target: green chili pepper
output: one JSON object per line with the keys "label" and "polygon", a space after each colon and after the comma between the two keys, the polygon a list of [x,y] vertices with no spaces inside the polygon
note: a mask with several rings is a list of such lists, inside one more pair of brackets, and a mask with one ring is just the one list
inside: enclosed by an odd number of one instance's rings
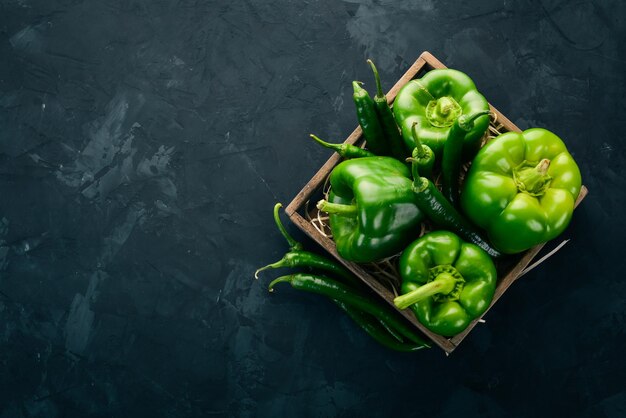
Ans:
{"label": "green chili pepper", "polygon": [[404,341],[393,335],[389,335],[393,330],[379,324],[374,317],[357,309],[353,308],[349,305],[335,300],[335,304],[341,309],[358,325],[369,335],[380,344],[385,347],[400,352],[411,352],[426,348],[423,343],[416,343],[412,341]]}
{"label": "green chili pepper", "polygon": [[[274,207],[274,221],[281,234],[289,244],[290,250],[281,260],[258,269],[254,275],[258,280],[258,273],[265,270],[286,267],[309,267],[327,272],[337,276],[353,287],[352,291],[358,293],[364,286],[346,269],[335,262],[322,256],[302,250],[302,244],[296,241],[287,231],[280,219],[279,210],[283,204],[277,203]],[[413,351],[423,347],[413,341],[418,336],[414,336],[408,343],[394,327],[395,322],[390,324],[385,318],[378,318],[363,312],[349,304],[333,299],[333,302],[357,323],[362,329],[383,346],[402,352]],[[383,310],[388,310],[387,306],[379,306]],[[395,313],[388,312],[388,316],[393,316]],[[372,300],[372,304],[377,303]]]}
{"label": "green chili pepper", "polygon": [[328,272],[345,280],[352,285],[358,286],[359,282],[355,280],[355,277],[348,270],[324,257],[304,250],[301,243],[295,240],[287,231],[280,219],[279,211],[282,207],[282,203],[276,203],[273,212],[274,221],[281,234],[289,244],[289,252],[286,253],[281,260],[267,265],[256,270],[254,275],[258,280],[258,274],[262,271],[269,269],[275,269],[285,267],[293,268],[294,267],[309,267],[319,269]]}
{"label": "green chili pepper", "polygon": [[275,285],[279,283],[284,282],[291,284],[293,288],[327,296],[340,302],[345,303],[361,311],[381,319],[390,324],[406,338],[423,347],[430,347],[428,343],[418,336],[405,324],[388,311],[360,295],[354,293],[352,289],[327,277],[301,273],[286,276],[282,276],[272,281],[269,286],[269,290],[273,291]]}
{"label": "green chili pepper", "polygon": [[[394,102],[393,109],[396,120],[400,126],[405,143],[410,150],[415,149],[412,133],[412,126],[415,121],[419,123],[419,137],[421,141],[431,147],[437,156],[441,155],[448,133],[457,117],[463,114],[469,115],[477,112],[489,110],[489,105],[486,99],[478,92],[474,83],[467,75],[459,71],[451,69],[436,69],[428,72],[420,79],[409,81],[398,93]],[[487,128],[489,123],[488,117],[477,119],[473,129],[464,136],[463,145],[464,158],[468,159],[476,153],[480,146],[480,140]]]}
{"label": "green chili pepper", "polygon": [[492,243],[504,253],[517,253],[552,239],[561,234],[570,222],[576,200],[581,188],[581,175],[577,165],[561,139],[546,129],[535,128],[520,132],[508,132],[497,137],[486,144],[473,161],[465,181],[461,201],[461,205],[468,217],[479,226],[486,230]]}
{"label": "green chili pepper", "polygon": [[371,59],[366,60],[373,71],[377,88],[377,92],[373,99],[381,126],[383,131],[391,153],[390,155],[399,160],[402,161],[406,158],[409,153],[406,148],[393,114],[382,88],[380,77],[377,69]]}
{"label": "green chili pepper", "polygon": [[346,159],[358,158],[367,157],[372,157],[377,155],[369,151],[354,145],[345,143],[339,144],[335,144],[326,142],[321,139],[314,134],[310,134],[310,137],[313,138],[316,142],[324,147],[334,150],[336,152],[342,157]]}
{"label": "green chili pepper", "polygon": [[401,290],[402,294],[394,299],[394,304],[401,309],[411,307],[420,322],[431,331],[446,336],[453,336],[464,330],[472,320],[478,317],[486,311],[494,295],[497,277],[496,269],[488,254],[475,245],[463,242],[453,233],[446,231],[436,231],[425,235],[407,247],[399,261],[399,269],[403,282]]}
{"label": "green chili pepper", "polygon": [[460,235],[463,239],[472,243],[480,247],[491,256],[496,258],[501,256],[500,252],[495,249],[484,239],[480,235],[469,221],[455,209],[452,205],[429,179],[420,176],[418,165],[415,158],[410,158],[406,160],[412,163],[412,169],[414,181],[413,186],[416,202],[421,211],[437,226],[445,229],[449,229]]}
{"label": "green chili pepper", "polygon": [[344,161],[335,167],[330,176],[331,190],[327,201],[323,200],[318,203],[318,209],[329,214],[331,229],[338,253],[345,259],[356,262],[373,262],[398,253],[417,236],[419,225],[423,217],[415,202],[409,170],[402,162],[390,157],[366,157],[357,159]]}
{"label": "green chili pepper", "polygon": [[382,126],[379,120],[374,102],[366,90],[361,87],[359,81],[352,81],[354,91],[353,98],[355,104],[357,117],[359,124],[362,128],[363,134],[366,140],[366,147],[375,154],[382,156],[390,155],[390,147],[388,146]]}
{"label": "green chili pepper", "polygon": [[459,207],[459,190],[460,172],[462,161],[462,149],[465,136],[471,131],[474,126],[476,119],[484,115],[488,115],[490,111],[480,111],[470,115],[461,115],[453,123],[443,147],[442,166],[442,190],[443,194],[455,207]]}
{"label": "green chili pepper", "polygon": [[432,150],[426,145],[422,144],[418,137],[416,127],[418,123],[414,121],[412,128],[412,132],[416,146],[413,153],[413,158],[415,158],[417,164],[419,169],[419,173],[424,177],[432,180],[432,173],[435,161],[435,156]]}

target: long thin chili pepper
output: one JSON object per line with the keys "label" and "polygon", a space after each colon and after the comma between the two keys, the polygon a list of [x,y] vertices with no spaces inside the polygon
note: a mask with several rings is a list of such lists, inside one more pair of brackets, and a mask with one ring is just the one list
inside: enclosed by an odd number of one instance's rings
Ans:
{"label": "long thin chili pepper", "polygon": [[457,118],[451,128],[443,147],[442,164],[442,193],[454,207],[459,207],[459,180],[461,165],[463,144],[466,134],[472,130],[476,119],[487,114],[491,113],[487,110],[474,113],[471,115],[462,115]]}
{"label": "long thin chili pepper", "polygon": [[[255,273],[255,278],[258,278],[258,273],[264,270],[285,267],[310,267],[330,273],[343,279],[350,285],[355,287],[350,290],[356,294],[364,287],[350,272],[335,262],[322,256],[302,250],[302,245],[289,234],[281,221],[279,211],[283,204],[277,203],[274,208],[274,220],[279,230],[290,246],[290,251],[280,260],[258,269]],[[395,328],[395,321],[389,322],[386,318],[369,315],[348,304],[332,299],[336,304],[370,335],[382,345],[399,351],[415,351],[420,345],[413,342],[407,342]],[[393,318],[394,314],[390,310],[387,315]],[[384,306],[379,307],[384,310],[389,309]],[[413,336],[413,340],[419,337]]]}
{"label": "long thin chili pepper", "polygon": [[314,139],[317,143],[336,152],[342,157],[347,159],[367,157],[372,157],[377,155],[364,149],[354,145],[345,143],[339,144],[335,144],[326,142],[321,139],[314,134],[310,134],[310,137]]}
{"label": "long thin chili pepper", "polygon": [[377,304],[373,303],[369,300],[355,293],[349,287],[329,278],[322,276],[303,273],[291,274],[293,275],[282,276],[272,281],[269,285],[269,290],[273,291],[275,285],[282,282],[290,283],[292,287],[296,289],[324,295],[340,302],[348,304],[359,310],[381,319],[391,325],[406,338],[425,347],[431,347],[428,343],[418,336],[405,324]]}
{"label": "long thin chili pepper", "polygon": [[[258,273],[264,270],[285,267],[295,268],[298,267],[309,267],[324,271],[328,273],[334,274],[345,280],[350,285],[354,287],[352,289],[356,294],[363,286],[356,282],[355,277],[351,275],[346,271],[335,263],[330,260],[316,254],[300,250],[298,251],[289,251],[280,261],[268,265],[259,269],[255,272],[255,278],[258,278]],[[384,319],[378,318],[373,319],[378,321],[388,333],[400,342],[404,340],[394,328],[392,324],[387,323]],[[358,311],[353,308],[348,305],[348,308],[354,311]],[[336,303],[339,301],[332,300]]]}
{"label": "long thin chili pepper", "polygon": [[370,66],[374,74],[377,90],[377,92],[373,99],[381,126],[385,136],[392,156],[402,161],[409,155],[391,109],[382,88],[380,77],[377,69],[371,59],[368,59],[367,62]]}
{"label": "long thin chili pepper", "polygon": [[[285,267],[295,268],[300,267],[309,267],[313,268],[337,275],[353,286],[357,286],[357,289],[362,287],[356,282],[355,278],[347,273],[340,267],[331,261],[323,257],[313,253],[299,250],[300,251],[289,251],[280,261],[268,265],[259,269],[255,272],[255,278],[258,278],[258,273],[264,270]],[[372,318],[373,321],[379,322],[386,331],[399,342],[403,342],[402,338],[392,325],[379,318]],[[343,304],[336,300],[332,300],[344,310],[349,309],[351,317],[361,317],[359,310],[354,308],[349,305]],[[355,288],[351,289],[355,292],[359,292]],[[376,328],[377,324],[369,324]]]}
{"label": "long thin chili pepper", "polygon": [[361,87],[361,83],[357,81],[353,81],[353,100],[355,104],[358,122],[362,129],[366,142],[367,149],[380,156],[386,156],[391,154],[390,149],[386,140],[383,129],[379,120],[374,102],[366,90]]}
{"label": "long thin chili pepper", "polygon": [[[342,266],[335,262],[323,256],[303,250],[302,249],[302,244],[298,242],[288,233],[281,220],[279,211],[282,207],[282,203],[277,203],[274,207],[274,221],[279,230],[290,246],[290,251],[285,254],[282,259],[276,262],[260,268],[255,271],[255,278],[258,279],[259,272],[269,269],[273,269],[286,267],[290,268],[303,267],[308,267],[324,271],[342,279],[349,285],[354,287],[355,292],[363,288],[362,284],[356,280],[355,276]],[[402,339],[390,324],[379,318],[375,318],[387,331],[392,336],[402,343]],[[354,308],[348,307],[352,311],[356,311]]]}
{"label": "long thin chili pepper", "polygon": [[294,239],[287,231],[281,221],[279,212],[282,207],[282,203],[278,203],[274,206],[273,215],[275,223],[281,234],[289,244],[289,252],[286,253],[281,260],[267,265],[256,270],[254,277],[258,279],[259,272],[269,269],[273,269],[285,267],[309,267],[319,269],[340,277],[355,287],[360,285],[355,278],[356,277],[343,267],[322,256],[303,250],[302,244]]}
{"label": "long thin chili pepper", "polygon": [[474,226],[461,214],[457,210],[443,195],[429,179],[420,176],[417,160],[414,158],[409,158],[405,161],[412,163],[413,185],[417,205],[436,226],[447,229],[458,234],[464,240],[479,246],[491,256],[497,258],[503,255],[495,249],[479,234]]}
{"label": "long thin chili pepper", "polygon": [[352,307],[350,305],[335,300],[336,305],[341,309],[358,325],[369,335],[380,344],[385,347],[400,352],[412,352],[426,347],[423,344],[411,342],[402,342],[391,337],[388,333],[388,329],[382,327],[372,320],[372,316]]}

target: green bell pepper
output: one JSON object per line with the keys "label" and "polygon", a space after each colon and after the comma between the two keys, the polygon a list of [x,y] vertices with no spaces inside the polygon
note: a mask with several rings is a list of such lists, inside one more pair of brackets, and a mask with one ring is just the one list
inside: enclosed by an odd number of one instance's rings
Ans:
{"label": "green bell pepper", "polygon": [[342,162],[334,168],[330,176],[331,189],[328,200],[321,200],[317,206],[321,211],[329,213],[330,226],[338,252],[344,259],[356,262],[374,262],[398,253],[419,234],[419,225],[423,217],[415,202],[409,170],[404,164],[391,157],[365,157]]}
{"label": "green bell pepper", "polygon": [[[451,69],[436,69],[428,72],[420,79],[412,80],[400,89],[394,102],[393,109],[396,120],[401,129],[404,141],[407,147],[412,150],[416,147],[412,133],[413,123],[418,122],[418,136],[422,142],[430,147],[436,154],[440,156],[449,132],[456,119],[461,115],[469,115],[489,110],[489,105],[486,99],[478,92],[474,83],[467,75],[459,71]],[[466,133],[463,143],[463,154],[466,159],[472,156],[479,150],[481,138],[489,126],[489,116],[482,116],[476,120],[472,129]]]}
{"label": "green bell pepper", "polygon": [[399,271],[403,282],[401,288],[402,295],[395,298],[393,303],[400,309],[411,307],[420,322],[431,331],[444,336],[453,336],[464,330],[473,319],[477,318],[487,310],[494,295],[497,277],[495,266],[489,255],[476,245],[464,242],[457,236],[451,232],[440,230],[425,235],[408,246],[399,259]]}
{"label": "green bell pepper", "polygon": [[559,137],[546,129],[534,128],[521,133],[511,132],[500,135],[485,145],[476,156],[467,175],[461,196],[461,206],[469,218],[477,225],[486,230],[493,245],[504,253],[517,253],[554,238],[563,232],[569,223],[581,186],[581,176],[578,166]]}

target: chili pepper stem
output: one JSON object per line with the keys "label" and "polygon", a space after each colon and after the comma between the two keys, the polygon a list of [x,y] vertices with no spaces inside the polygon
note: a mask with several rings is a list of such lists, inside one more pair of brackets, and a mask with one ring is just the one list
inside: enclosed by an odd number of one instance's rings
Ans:
{"label": "chili pepper stem", "polygon": [[413,184],[412,188],[415,193],[420,192],[425,190],[428,186],[428,179],[420,176],[419,169],[419,165],[418,167],[419,162],[417,158],[409,157],[404,161],[411,163],[412,174],[413,178]]}
{"label": "chili pepper stem", "polygon": [[254,275],[255,279],[259,280],[258,274],[262,271],[270,269],[274,269],[278,268],[285,267],[287,266],[284,261],[286,260],[282,259],[278,261],[267,265],[260,268],[255,271]]}
{"label": "chili pepper stem", "polygon": [[368,59],[367,62],[370,66],[374,74],[377,89],[376,98],[383,98],[385,95],[382,89],[382,87],[379,74],[376,67],[371,59]]}
{"label": "chili pepper stem", "polygon": [[419,158],[423,158],[427,156],[427,154],[417,134],[416,126],[418,125],[418,122],[414,122],[412,125],[412,133],[415,144],[415,149],[417,150],[417,154],[415,157]]}
{"label": "chili pepper stem", "polygon": [[287,276],[282,276],[277,278],[270,282],[268,286],[269,293],[270,292],[274,292],[274,286],[279,283],[285,282],[286,283],[291,283],[294,278],[294,275],[285,275]]}
{"label": "chili pepper stem", "polygon": [[324,147],[331,149],[337,152],[340,152],[342,147],[341,148],[341,144],[335,144],[329,143],[321,139],[315,135],[310,133],[310,137],[316,141],[316,142]]}
{"label": "chili pepper stem", "polygon": [[319,144],[326,148],[332,149],[342,157],[347,159],[356,158],[368,157],[372,157],[377,156],[369,151],[352,144],[343,143],[339,144],[329,143],[324,141],[315,135],[310,133],[310,137],[312,138]]}
{"label": "chili pepper stem", "polygon": [[289,244],[291,250],[299,250],[303,248],[301,243],[297,241],[289,234],[284,226],[280,220],[279,211],[282,207],[282,203],[277,203],[274,207],[273,215],[275,223],[281,234]]}
{"label": "chili pepper stem", "polygon": [[320,211],[332,214],[349,216],[357,213],[357,205],[349,205],[334,203],[329,202],[325,200],[320,200],[316,206]]}
{"label": "chili pepper stem", "polygon": [[489,115],[491,113],[488,109],[484,111],[477,112],[470,115],[461,115],[458,119],[458,123],[461,128],[466,131],[470,131],[474,127],[474,123],[477,118],[485,115]]}
{"label": "chili pepper stem", "polygon": [[439,293],[447,294],[454,290],[456,283],[456,279],[451,274],[445,273],[441,273],[436,279],[419,287],[416,289],[403,295],[399,296],[394,299],[394,305],[400,309],[404,309],[421,300]]}

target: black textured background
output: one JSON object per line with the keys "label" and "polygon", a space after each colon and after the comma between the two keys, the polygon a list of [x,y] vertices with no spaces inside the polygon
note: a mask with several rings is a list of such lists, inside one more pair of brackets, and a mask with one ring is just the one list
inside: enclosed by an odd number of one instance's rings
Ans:
{"label": "black textured background", "polygon": [[[0,0],[0,417],[367,416],[551,416],[626,417],[626,291],[624,241],[626,94],[626,3],[621,1],[374,1]],[[287,248],[270,219],[274,201],[288,202],[330,154],[308,140],[309,131],[339,142],[356,126],[349,81],[361,79],[373,88],[365,58],[375,58],[387,89],[425,49],[448,65],[468,73],[489,100],[521,128],[546,127],[562,137],[579,163],[589,194],[565,235],[573,240],[550,260],[515,284],[450,358],[437,349],[408,356],[389,352],[373,343],[329,302],[284,288],[269,296],[265,288],[272,274],[253,282],[254,268],[279,258]]]}

